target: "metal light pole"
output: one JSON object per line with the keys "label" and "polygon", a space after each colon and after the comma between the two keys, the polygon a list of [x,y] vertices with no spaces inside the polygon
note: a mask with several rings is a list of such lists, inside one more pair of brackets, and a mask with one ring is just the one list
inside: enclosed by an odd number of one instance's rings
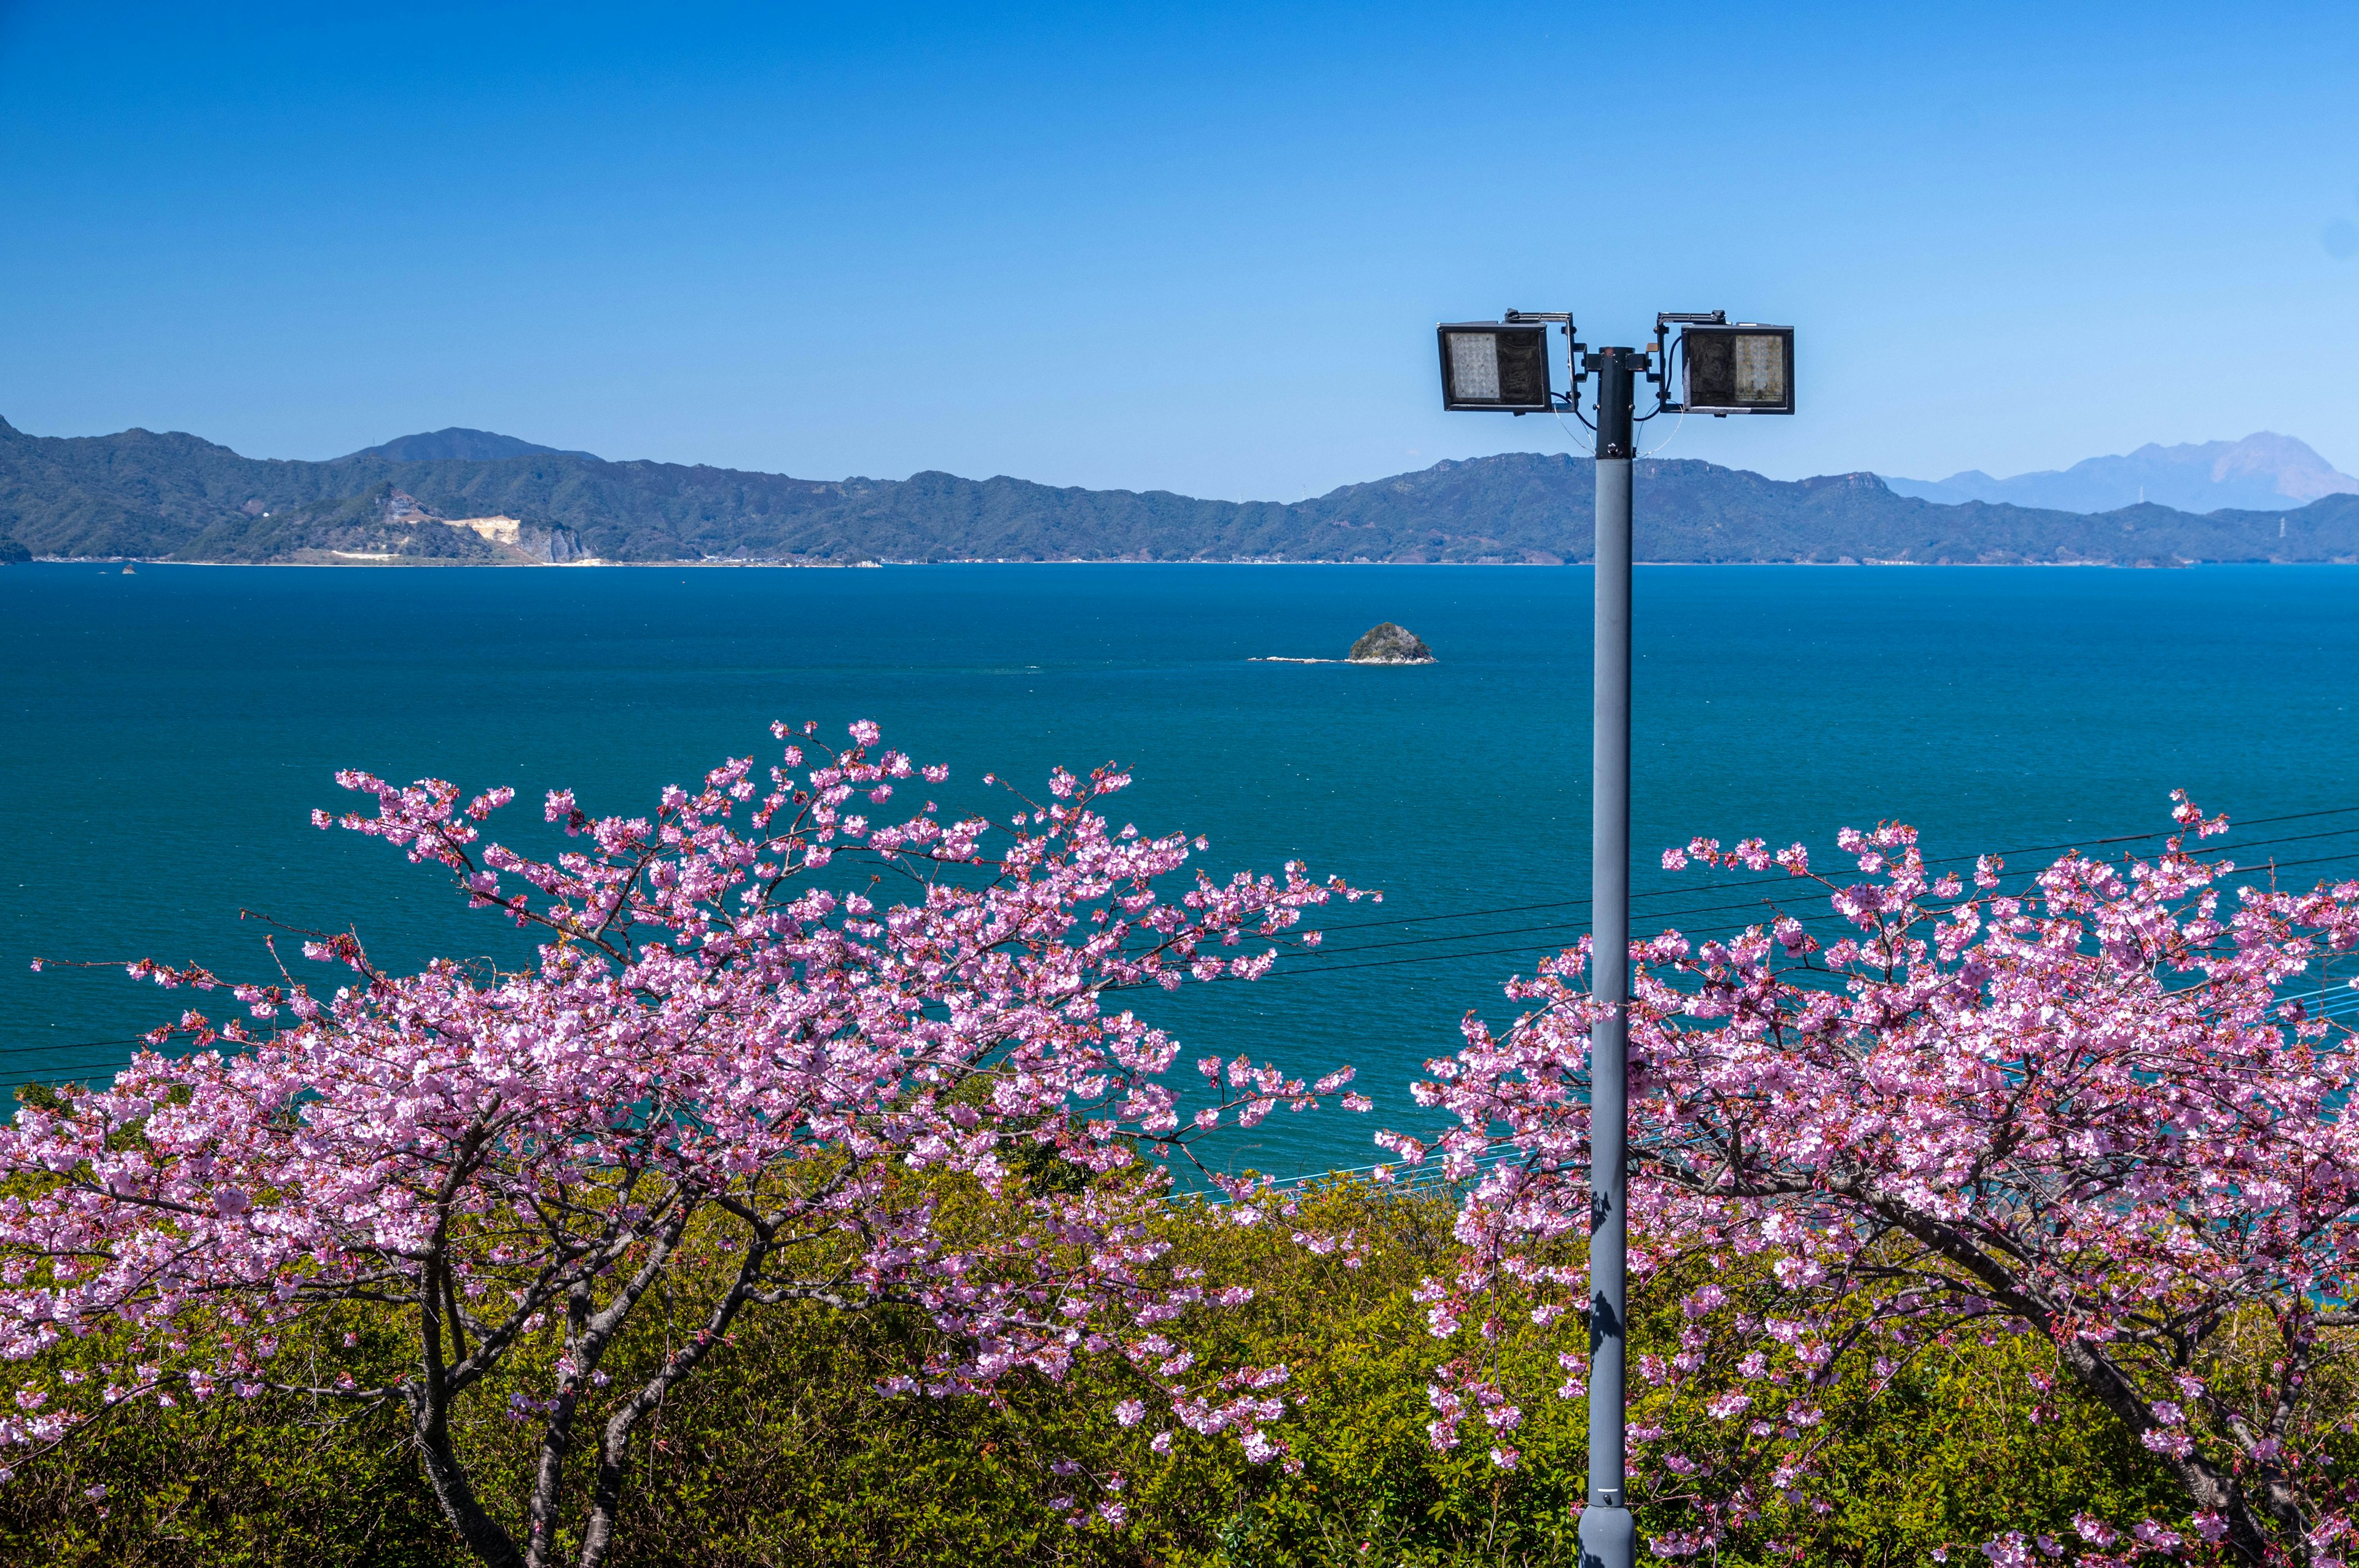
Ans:
{"label": "metal light pole", "polygon": [[[1625,1490],[1627,1055],[1632,601],[1632,469],[1635,424],[1662,412],[1792,413],[1792,329],[1727,323],[1723,313],[1658,315],[1655,351],[1666,347],[1665,327],[1681,326],[1675,354],[1686,362],[1681,399],[1668,397],[1671,354],[1607,347],[1583,356],[1570,314],[1509,311],[1503,324],[1442,324],[1439,329],[1445,408],[1513,412],[1579,412],[1578,386],[1592,373],[1597,377],[1595,460],[1592,995],[1602,1006],[1591,1039],[1592,1232],[1590,1255],[1587,1501],[1579,1528],[1582,1568],[1635,1568],[1635,1527]],[[1550,323],[1563,326],[1573,391],[1560,401],[1549,384],[1545,339]],[[1636,414],[1636,384],[1642,375],[1661,389],[1656,407],[1644,416]]]}
{"label": "metal light pole", "polygon": [[1628,993],[1633,433],[1636,377],[1650,364],[1647,355],[1626,348],[1604,348],[1591,355],[1584,367],[1597,373],[1593,734],[1592,995],[1602,1006],[1591,1041],[1592,1238],[1589,1328],[1587,1505],[1578,1527],[1583,1568],[1630,1568],[1635,1562],[1635,1530],[1625,1489],[1626,1199],[1626,1008]]}

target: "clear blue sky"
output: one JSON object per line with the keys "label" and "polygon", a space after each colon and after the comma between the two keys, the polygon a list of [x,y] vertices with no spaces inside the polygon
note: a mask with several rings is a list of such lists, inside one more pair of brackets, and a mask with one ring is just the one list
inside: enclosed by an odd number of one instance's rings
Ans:
{"label": "clear blue sky", "polygon": [[2018,471],[2140,445],[2284,430],[2359,472],[2359,27],[2345,6],[1776,5],[397,6],[116,5],[0,0],[0,416],[39,435],[185,428],[258,456],[325,458],[406,432],[463,424],[597,452],[833,476],[925,470],[1281,500],[1459,455],[1571,446],[1553,422],[1439,411],[1432,322],[1570,306],[1592,341],[1634,341],[1658,309],[1712,308],[1799,328],[1799,417],[1689,423],[1666,451],[1773,473]]}

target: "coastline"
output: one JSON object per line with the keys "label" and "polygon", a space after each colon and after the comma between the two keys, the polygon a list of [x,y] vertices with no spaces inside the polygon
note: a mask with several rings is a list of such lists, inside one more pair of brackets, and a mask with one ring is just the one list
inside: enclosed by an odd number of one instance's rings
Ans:
{"label": "coastline", "polygon": [[[37,556],[21,564],[49,566],[255,568],[303,569],[570,570],[585,568],[692,569],[853,570],[936,567],[1271,567],[1556,569],[1586,568],[1587,561],[1381,561],[1244,557],[1217,559],[1144,560],[1125,557],[1039,559],[977,557],[927,560],[796,561],[755,559],[617,560],[592,558],[563,562],[405,559],[288,560],[181,560],[169,557]],[[1632,565],[1644,568],[1719,568],[1744,567],[1845,569],[1866,568],[2170,570],[2225,567],[2359,567],[2359,558],[2342,557],[2309,560],[2036,561],[1920,561],[1906,559],[1845,559],[1832,562],[1770,559],[1700,561],[1636,560]]]}

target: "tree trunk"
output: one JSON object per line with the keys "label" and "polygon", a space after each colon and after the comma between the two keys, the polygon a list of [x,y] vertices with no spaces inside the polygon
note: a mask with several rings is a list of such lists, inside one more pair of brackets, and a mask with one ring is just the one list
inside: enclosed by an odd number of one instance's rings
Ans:
{"label": "tree trunk", "polygon": [[[2117,1419],[2134,1440],[2161,1426],[2134,1383],[2093,1344],[2068,1331],[2060,1336],[2053,1308],[2007,1266],[1948,1224],[1894,1201],[1867,1196],[1866,1208],[1901,1228],[1936,1254],[1962,1268],[2018,1316],[2045,1334],[2058,1346],[2060,1359],[2074,1379]],[[2217,1512],[2226,1520],[2228,1543],[2241,1560],[2258,1566],[2267,1561],[2270,1549],[2267,1532],[2245,1492],[2235,1478],[2191,1450],[2183,1459],[2163,1455],[2198,1510]],[[1832,1189],[1856,1201],[1866,1195],[1855,1183],[1829,1183]]]}
{"label": "tree trunk", "polygon": [[429,1484],[444,1514],[469,1549],[490,1568],[524,1568],[524,1560],[506,1531],[483,1509],[450,1445],[445,1412],[440,1400],[422,1390],[404,1390],[412,1413],[413,1433]]}
{"label": "tree trunk", "polygon": [[631,1434],[640,1421],[656,1409],[669,1388],[690,1375],[723,1336],[737,1313],[755,1291],[760,1270],[770,1250],[766,1243],[754,1242],[747,1245],[737,1279],[696,1335],[608,1419],[601,1440],[592,1500],[579,1561],[580,1568],[603,1568],[610,1548],[622,1495]]}
{"label": "tree trunk", "polygon": [[[2222,1514],[2228,1525],[2228,1543],[2242,1560],[2256,1565],[2265,1562],[2270,1550],[2267,1532],[2239,1482],[2191,1450],[2183,1459],[2163,1455],[2198,1509]],[[2059,1343],[2060,1359],[2083,1387],[2118,1418],[2135,1439],[2159,1426],[2129,1379],[2091,1343],[2070,1336]]]}

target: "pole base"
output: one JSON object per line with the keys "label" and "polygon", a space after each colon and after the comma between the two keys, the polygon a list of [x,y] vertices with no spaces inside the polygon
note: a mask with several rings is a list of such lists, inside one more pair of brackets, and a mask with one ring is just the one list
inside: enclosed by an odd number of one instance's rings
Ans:
{"label": "pole base", "polygon": [[1578,1534],[1581,1550],[1581,1568],[1634,1568],[1636,1558],[1635,1521],[1627,1509],[1593,1506],[1585,1509],[1579,1521]]}

